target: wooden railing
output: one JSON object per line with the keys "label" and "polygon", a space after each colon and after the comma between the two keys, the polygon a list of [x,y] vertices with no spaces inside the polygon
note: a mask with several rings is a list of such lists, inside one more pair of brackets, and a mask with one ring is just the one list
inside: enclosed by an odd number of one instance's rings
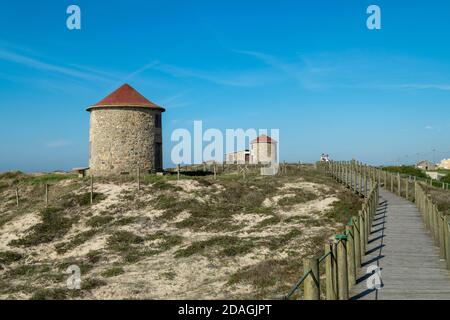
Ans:
{"label": "wooden railing", "polygon": [[430,194],[427,193],[422,183],[416,182],[415,185],[415,194],[416,204],[422,214],[422,215],[426,229],[430,232],[432,238],[436,246],[439,247],[440,258],[445,259],[447,268],[450,270],[450,221],[449,216],[444,214],[438,210],[437,204],[432,201]]}
{"label": "wooden railing", "polygon": [[317,163],[317,167],[356,193],[366,198],[357,216],[351,217],[342,234],[336,235],[333,241],[324,245],[324,253],[321,257],[304,259],[304,274],[284,298],[289,299],[303,286],[303,295],[305,300],[321,300],[320,265],[324,262],[325,293],[324,297],[328,300],[349,300],[351,287],[356,284],[357,273],[365,254],[372,223],[378,205],[379,193],[379,185],[369,174],[370,170],[363,170],[353,163]]}
{"label": "wooden railing", "polygon": [[[393,172],[386,171],[381,168],[365,165],[356,161],[348,161],[344,162],[332,162],[325,164],[321,164],[334,176],[338,176],[340,181],[350,187],[358,184],[358,179],[362,179],[356,191],[362,194],[368,189],[364,187],[368,180],[376,182],[381,186],[395,194],[408,200],[415,203],[422,215],[425,227],[430,233],[436,246],[439,247],[440,257],[446,261],[447,267],[450,271],[450,217],[439,210],[437,203],[433,201],[428,191],[432,188],[448,190],[448,184],[437,182],[431,179],[425,179]],[[355,171],[356,175],[360,178],[355,178]]]}

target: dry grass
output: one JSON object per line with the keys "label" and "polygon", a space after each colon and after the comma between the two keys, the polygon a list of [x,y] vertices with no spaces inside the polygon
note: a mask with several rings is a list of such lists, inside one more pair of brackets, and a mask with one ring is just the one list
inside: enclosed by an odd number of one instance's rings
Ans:
{"label": "dry grass", "polygon": [[450,191],[448,190],[441,189],[428,186],[429,185],[422,184],[422,185],[425,189],[426,192],[430,194],[433,201],[433,202],[437,204],[439,211],[446,215],[450,215]]}
{"label": "dry grass", "polygon": [[[89,181],[62,175],[29,176],[21,173],[0,174],[0,196],[9,199],[0,206],[0,298],[60,299],[97,298],[189,298],[263,298],[282,297],[302,273],[301,261],[304,256],[320,254],[324,241],[342,228],[351,216],[356,214],[360,206],[360,199],[328,177],[308,166],[288,168],[288,175],[265,177],[250,172],[245,179],[231,172],[220,176],[215,181],[210,174],[198,177],[184,176],[178,182],[175,176],[143,176],[142,191],[137,192],[133,177],[98,178],[95,183],[96,193],[94,205],[89,204]],[[81,268],[83,283],[81,291],[69,291],[65,286],[67,267],[74,264]],[[46,208],[43,202],[42,182],[51,182],[50,207]],[[21,193],[21,204],[16,208],[14,194],[10,191],[18,185]]]}

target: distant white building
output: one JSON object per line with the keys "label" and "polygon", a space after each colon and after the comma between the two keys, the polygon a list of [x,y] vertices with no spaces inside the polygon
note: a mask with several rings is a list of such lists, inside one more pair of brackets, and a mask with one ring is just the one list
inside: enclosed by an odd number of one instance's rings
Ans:
{"label": "distant white building", "polygon": [[424,160],[417,163],[416,167],[420,169],[428,171],[429,170],[436,170],[436,165],[431,162],[427,160]]}
{"label": "distant white building", "polygon": [[243,150],[239,151],[228,153],[225,156],[226,160],[225,158],[226,163],[231,164],[249,164],[250,162],[250,151],[248,150]]}
{"label": "distant white building", "polygon": [[429,177],[434,180],[439,180],[445,176],[445,174],[440,173],[436,171],[428,171],[427,170],[426,175]]}
{"label": "distant white building", "polygon": [[277,163],[277,141],[272,138],[268,136],[263,134],[250,142],[250,151],[249,149],[232,152],[225,154],[225,159],[226,163],[249,164],[260,164]]}
{"label": "distant white building", "polygon": [[438,168],[442,169],[446,169],[450,170],[450,159],[444,159],[438,164]]}
{"label": "distant white building", "polygon": [[277,155],[277,141],[270,137],[264,134],[262,135],[252,141],[251,140],[250,157],[250,162],[253,164],[261,164],[276,163],[278,162]]}

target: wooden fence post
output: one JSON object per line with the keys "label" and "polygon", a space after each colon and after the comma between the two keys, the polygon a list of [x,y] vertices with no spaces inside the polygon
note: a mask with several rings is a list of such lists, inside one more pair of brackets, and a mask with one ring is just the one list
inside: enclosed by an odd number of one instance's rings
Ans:
{"label": "wooden fence post", "polygon": [[441,259],[445,259],[446,255],[445,250],[445,238],[444,221],[444,217],[438,210],[437,212],[439,231],[439,245],[440,257]]}
{"label": "wooden fence post", "polygon": [[366,235],[365,218],[361,210],[358,213],[359,219],[360,237],[361,258],[362,260],[365,255],[366,249],[366,242],[365,244]]}
{"label": "wooden fence post", "polygon": [[304,259],[304,275],[311,270],[310,274],[306,278],[304,282],[304,296],[305,300],[320,300],[320,287],[319,266],[318,259],[314,258],[308,259]]}
{"label": "wooden fence post", "polygon": [[450,223],[450,219],[448,215],[444,216],[444,228],[445,236],[444,234],[445,240],[444,238],[445,247],[446,263],[447,269],[449,269],[450,271]]}
{"label": "wooden fence post", "polygon": [[363,212],[365,223],[365,237],[364,241],[366,246],[368,243],[369,238],[371,229],[370,226],[371,226],[370,221],[371,221],[369,212],[369,208],[366,204],[365,208],[363,208]]}
{"label": "wooden fence post", "polygon": [[433,219],[434,231],[434,235],[436,246],[440,247],[439,222],[439,216],[436,204],[433,204]]}
{"label": "wooden fence post", "polygon": [[329,300],[336,300],[336,299],[334,287],[333,281],[334,283],[333,270],[333,259],[332,244],[327,242],[324,246],[324,255],[328,255],[325,259],[325,268],[326,290],[326,299]]}
{"label": "wooden fence post", "polygon": [[332,274],[333,284],[334,296],[335,300],[338,299],[338,263],[337,244],[338,244],[336,240],[335,240],[331,243],[332,255],[333,259],[332,260]]}
{"label": "wooden fence post", "polygon": [[19,204],[19,189],[17,186],[15,191],[16,197],[16,205],[18,208]]}
{"label": "wooden fence post", "polygon": [[385,171],[384,178],[384,186],[387,190],[387,171]]}
{"label": "wooden fence post", "polygon": [[213,166],[214,174],[214,178],[216,181],[217,177],[217,172],[216,163],[214,163],[214,168]]}
{"label": "wooden fence post", "polygon": [[398,196],[402,197],[401,196],[401,178],[400,173],[397,174],[398,180]]}
{"label": "wooden fence post", "polygon": [[354,235],[354,230],[353,225],[347,225],[346,227],[347,243],[347,255],[348,277],[348,283],[349,287],[350,287],[356,284],[356,269],[355,256]]}
{"label": "wooden fence post", "polygon": [[337,250],[338,274],[338,300],[348,300],[349,296],[348,272],[347,261],[347,253],[346,247],[347,237],[344,235],[340,235],[336,236],[337,241],[338,239]]}
{"label": "wooden fence post", "polygon": [[353,216],[352,219],[353,228],[354,234],[354,242],[355,260],[355,264],[356,268],[360,268],[361,266],[362,259],[361,250],[360,227],[359,223],[359,219],[357,216]]}
{"label": "wooden fence post", "polygon": [[49,194],[49,186],[46,182],[45,187],[45,202],[46,206],[48,206]]}
{"label": "wooden fence post", "polygon": [[180,180],[180,166],[178,163],[176,168],[177,172],[177,180]]}
{"label": "wooden fence post", "polygon": [[405,189],[406,195],[405,194],[406,200],[409,200],[409,186],[410,178],[408,175],[408,178],[406,180],[406,185]]}
{"label": "wooden fence post", "polygon": [[367,193],[367,177],[366,172],[363,172],[363,184],[362,186],[363,190],[362,194],[365,196]]}

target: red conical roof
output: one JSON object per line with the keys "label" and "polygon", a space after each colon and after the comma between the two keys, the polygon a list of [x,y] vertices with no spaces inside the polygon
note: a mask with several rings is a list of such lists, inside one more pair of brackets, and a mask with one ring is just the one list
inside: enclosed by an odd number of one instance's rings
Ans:
{"label": "red conical roof", "polygon": [[268,136],[264,134],[262,134],[257,138],[250,142],[253,143],[276,143],[277,141]]}
{"label": "red conical roof", "polygon": [[88,111],[94,108],[99,107],[109,107],[107,106],[116,107],[141,107],[146,108],[157,109],[164,112],[165,109],[155,104],[147,99],[132,87],[128,84],[124,84],[116,90],[99,102],[93,105],[87,109]]}

